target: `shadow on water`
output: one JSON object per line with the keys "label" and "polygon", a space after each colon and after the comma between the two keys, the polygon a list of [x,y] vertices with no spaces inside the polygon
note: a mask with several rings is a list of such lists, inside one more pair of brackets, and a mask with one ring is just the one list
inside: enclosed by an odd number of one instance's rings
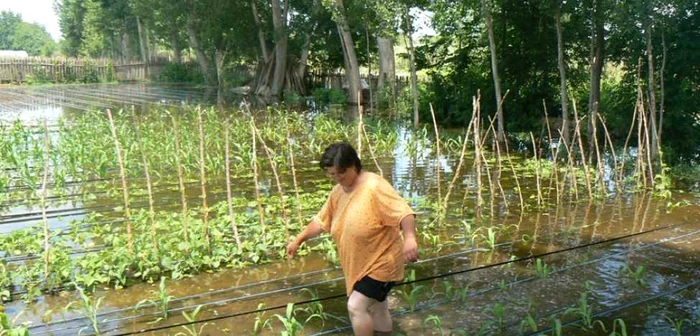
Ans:
{"label": "shadow on water", "polygon": [[[539,207],[529,206],[524,213],[512,211],[517,193],[513,177],[504,172],[501,180],[506,195],[483,195],[490,202],[481,210],[485,216],[475,217],[475,172],[470,170],[456,185],[448,205],[449,215],[439,224],[432,221],[434,206],[422,204],[422,200],[437,199],[436,159],[429,143],[422,144],[415,150],[409,150],[411,132],[399,130],[397,146],[392,156],[380,158],[379,164],[386,178],[421,211],[418,228],[421,261],[407,265],[407,275],[414,274],[416,282],[396,286],[389,298],[396,331],[410,335],[436,335],[454,333],[509,335],[534,333],[530,320],[539,332],[553,326],[553,318],[562,321],[564,335],[602,334],[599,324],[587,326],[589,321],[600,320],[610,332],[616,318],[624,319],[629,334],[675,335],[671,321],[697,321],[699,316],[700,236],[699,205],[692,194],[676,194],[668,201],[642,193],[618,195],[591,203],[568,198]],[[270,320],[275,330],[263,329],[262,334],[279,334],[286,316],[283,308],[254,314],[260,307],[283,307],[289,302],[303,302],[312,297],[305,287],[322,300],[325,322],[315,318],[305,323],[314,304],[300,304],[293,319],[305,325],[304,334],[326,334],[349,335],[342,271],[321,252],[311,252],[308,256],[242,268],[226,268],[167,283],[167,294],[172,296],[169,319],[156,322],[159,309],[149,306],[135,313],[133,307],[142,300],[152,298],[158,284],[136,283],[122,290],[97,289],[94,297],[104,297],[99,310],[100,329],[110,335],[153,329],[152,335],[165,335],[185,331],[182,327],[168,327],[189,322],[182,314],[204,305],[196,320],[210,320],[204,329],[206,335],[252,334],[255,324]],[[240,97],[204,89],[173,86],[154,87],[140,84],[133,86],[101,86],[67,90],[55,105],[61,108],[59,116],[68,117],[80,113],[79,102],[92,96],[106,104],[116,104],[121,96],[125,107],[140,102],[144,112],[155,106],[205,103],[232,106],[240,103]],[[71,291],[56,295],[46,295],[30,305],[17,300],[6,304],[5,311],[13,317],[23,311],[18,321],[32,321],[31,335],[74,335],[90,322],[82,315],[62,309],[77,298]],[[119,218],[112,209],[121,203],[120,195],[97,193],[94,199],[59,206],[52,227],[65,226],[70,215],[59,211],[91,208],[109,218]],[[329,182],[310,161],[298,164],[302,191],[315,191],[320,184],[328,188]],[[178,210],[179,191],[167,187],[157,190],[157,208]],[[211,178],[207,200],[211,205],[226,199],[222,178]],[[254,198],[251,178],[234,179],[235,196]],[[537,193],[534,178],[525,176],[520,182],[525,199],[531,199]],[[330,112],[347,122],[357,122],[357,110],[340,108]],[[444,175],[456,171],[458,157],[439,157]],[[187,197],[197,200],[201,192],[196,182],[187,186]],[[686,323],[681,331],[686,334],[698,333],[698,322]],[[61,96],[52,88],[38,89],[37,97]],[[273,176],[263,172],[261,183],[271,189]],[[147,206],[144,194],[133,198],[134,205]],[[7,105],[7,95],[0,91],[0,109]],[[292,182],[288,172],[283,173],[283,184],[289,186]],[[370,159],[364,161],[367,170],[377,171]],[[441,188],[443,193],[449,183],[443,176]],[[680,207],[669,206],[683,201],[691,205]],[[311,244],[322,244],[321,238]]]}

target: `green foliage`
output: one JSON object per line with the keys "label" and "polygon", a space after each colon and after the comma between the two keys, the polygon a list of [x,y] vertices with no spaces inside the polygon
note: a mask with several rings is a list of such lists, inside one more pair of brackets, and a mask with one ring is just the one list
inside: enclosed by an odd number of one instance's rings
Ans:
{"label": "green foliage", "polygon": [[337,88],[328,89],[324,88],[317,88],[312,91],[312,95],[316,103],[327,104],[344,104],[347,100],[347,96],[345,92],[341,89]]}
{"label": "green foliage", "polygon": [[38,84],[47,84],[53,82],[51,77],[43,66],[36,65],[32,74],[27,75],[27,84],[33,85]]}
{"label": "green foliage", "polygon": [[191,312],[182,311],[182,315],[189,324],[181,326],[186,332],[178,332],[175,336],[198,336],[205,335],[203,332],[204,328],[210,323],[205,323],[199,326],[194,322],[197,322],[197,316],[203,306],[199,305]]}
{"label": "green foliage", "polygon": [[96,65],[93,61],[87,60],[83,65],[83,72],[82,77],[78,80],[82,83],[99,83],[101,80]]}
{"label": "green foliage", "polygon": [[[102,302],[103,297],[95,299],[91,298],[84,292],[83,288],[74,283],[79,295],[79,300],[70,302],[64,309],[66,311],[72,310],[78,312],[89,320],[91,324],[92,330],[96,335],[100,335],[98,315],[99,308]],[[88,327],[84,327],[79,332],[80,335]]]}
{"label": "green foliage", "polygon": [[204,78],[196,64],[190,63],[171,63],[164,66],[158,76],[157,81],[161,82],[182,83],[190,83],[201,84],[204,82]]}
{"label": "green foliage", "polygon": [[21,50],[25,51],[31,56],[50,56],[56,51],[56,44],[47,32],[44,27],[37,24],[24,22],[19,14],[15,14],[10,11],[2,11],[0,14],[0,50]]}
{"label": "green foliage", "polygon": [[18,314],[13,320],[10,320],[0,306],[0,336],[29,336],[29,329],[27,324],[15,325],[15,320],[22,314]]}

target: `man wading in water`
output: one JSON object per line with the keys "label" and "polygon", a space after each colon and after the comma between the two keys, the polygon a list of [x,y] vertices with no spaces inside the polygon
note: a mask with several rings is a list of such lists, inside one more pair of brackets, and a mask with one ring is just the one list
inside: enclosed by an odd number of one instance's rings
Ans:
{"label": "man wading in water", "polygon": [[387,295],[395,282],[404,280],[404,262],[417,260],[417,246],[415,234],[415,214],[406,202],[384,178],[374,173],[363,171],[361,162],[354,148],[349,143],[334,143],[325,149],[319,164],[337,184],[333,189],[323,207],[307,226],[287,247],[288,257],[294,257],[299,246],[305,241],[325,231],[330,233],[336,244],[341,265],[345,276],[348,299],[347,307],[350,316],[354,334],[358,336],[392,335],[392,321],[388,306]]}

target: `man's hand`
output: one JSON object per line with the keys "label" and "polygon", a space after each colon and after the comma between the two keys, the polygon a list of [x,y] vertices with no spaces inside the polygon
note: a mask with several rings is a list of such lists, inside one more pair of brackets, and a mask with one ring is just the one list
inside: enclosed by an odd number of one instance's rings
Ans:
{"label": "man's hand", "polygon": [[402,252],[404,257],[407,262],[410,261],[416,261],[418,258],[417,243],[415,239],[415,237],[406,237],[404,240],[404,244]]}
{"label": "man's hand", "polygon": [[288,257],[290,258],[294,258],[296,255],[297,249],[299,248],[299,244],[296,243],[296,240],[294,240],[288,244],[286,251]]}

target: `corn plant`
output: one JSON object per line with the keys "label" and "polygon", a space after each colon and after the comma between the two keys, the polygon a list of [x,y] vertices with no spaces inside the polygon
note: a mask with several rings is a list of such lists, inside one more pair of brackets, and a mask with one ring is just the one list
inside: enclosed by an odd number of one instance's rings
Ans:
{"label": "corn plant", "polygon": [[17,320],[21,314],[21,313],[16,316],[11,320],[8,317],[0,308],[0,336],[29,336],[29,329],[26,324],[16,325]]}
{"label": "corn plant", "polygon": [[[610,336],[627,336],[627,330],[625,322],[622,319],[618,318],[613,321],[613,327]],[[619,326],[619,332],[617,328],[617,327]]]}
{"label": "corn plant", "polygon": [[538,258],[537,260],[536,258],[536,276],[541,279],[547,278],[552,271],[552,268],[548,265]]}
{"label": "corn plant", "polygon": [[203,335],[203,329],[210,323],[205,323],[200,326],[198,330],[196,327],[197,322],[197,316],[203,306],[199,305],[190,313],[183,311],[182,314],[188,323],[188,325],[183,325],[182,328],[185,329],[185,332],[178,332],[175,336],[199,336]]}
{"label": "corn plant", "polygon": [[[78,291],[80,300],[71,302],[63,309],[67,311],[71,310],[77,312],[85,317],[90,321],[93,332],[97,335],[101,334],[99,327],[98,314],[99,308],[102,302],[103,297],[95,299],[88,297],[80,286],[76,285],[75,286]],[[80,334],[89,327],[85,327],[79,330],[79,334]]]}
{"label": "corn plant", "polygon": [[504,305],[500,303],[497,303],[492,306],[486,308],[483,312],[492,322],[487,324],[489,324],[489,329],[492,325],[498,329],[502,329],[504,326],[505,313],[505,309]]}
{"label": "corn plant", "polygon": [[[296,311],[293,303],[288,303],[285,311],[285,315],[275,314],[274,317],[278,319],[282,323],[284,330],[279,335],[288,336],[294,336],[298,335],[302,332],[305,324],[296,319]],[[321,317],[313,315],[306,319],[305,323],[315,317]]]}
{"label": "corn plant", "polygon": [[592,330],[597,323],[599,325],[605,330],[604,324],[599,320],[593,320],[592,315],[592,307],[588,303],[588,293],[583,291],[580,295],[578,302],[578,306],[574,308],[570,308],[565,311],[566,314],[572,314],[580,319],[584,330]]}
{"label": "corn plant", "polygon": [[263,303],[259,303],[257,309],[256,316],[253,329],[253,333],[256,335],[260,333],[267,328],[272,332],[273,328],[272,327],[271,318],[265,318],[265,313],[264,308],[267,306]]}
{"label": "corn plant", "polygon": [[520,326],[520,332],[521,334],[525,334],[527,332],[537,332],[538,330],[537,324],[535,320],[532,316],[532,315],[528,313],[528,315],[521,321]]}
{"label": "corn plant", "polygon": [[438,329],[438,334],[440,335],[444,335],[445,333],[443,329],[442,322],[442,321],[439,316],[435,315],[429,315],[423,322],[422,327],[423,325],[423,329],[427,331],[428,327],[428,325],[432,323],[434,327]]}
{"label": "corn plant", "polygon": [[682,319],[675,320],[667,316],[663,316],[670,324],[673,328],[674,331],[677,336],[683,336],[682,331],[683,325],[687,322],[688,324],[692,324],[692,321],[689,320],[684,318]]}
{"label": "corn plant", "polygon": [[628,264],[624,264],[620,269],[620,273],[627,277],[631,279],[641,286],[646,286],[646,276],[647,272],[645,266],[637,266],[636,268],[632,269]]}
{"label": "corn plant", "polygon": [[169,315],[169,306],[170,302],[174,297],[167,294],[165,282],[167,278],[161,277],[158,291],[153,290],[150,292],[154,295],[155,299],[145,299],[138,302],[134,309],[135,311],[142,307],[143,305],[148,304],[159,307],[161,315],[154,323],[164,319],[167,319]]}

